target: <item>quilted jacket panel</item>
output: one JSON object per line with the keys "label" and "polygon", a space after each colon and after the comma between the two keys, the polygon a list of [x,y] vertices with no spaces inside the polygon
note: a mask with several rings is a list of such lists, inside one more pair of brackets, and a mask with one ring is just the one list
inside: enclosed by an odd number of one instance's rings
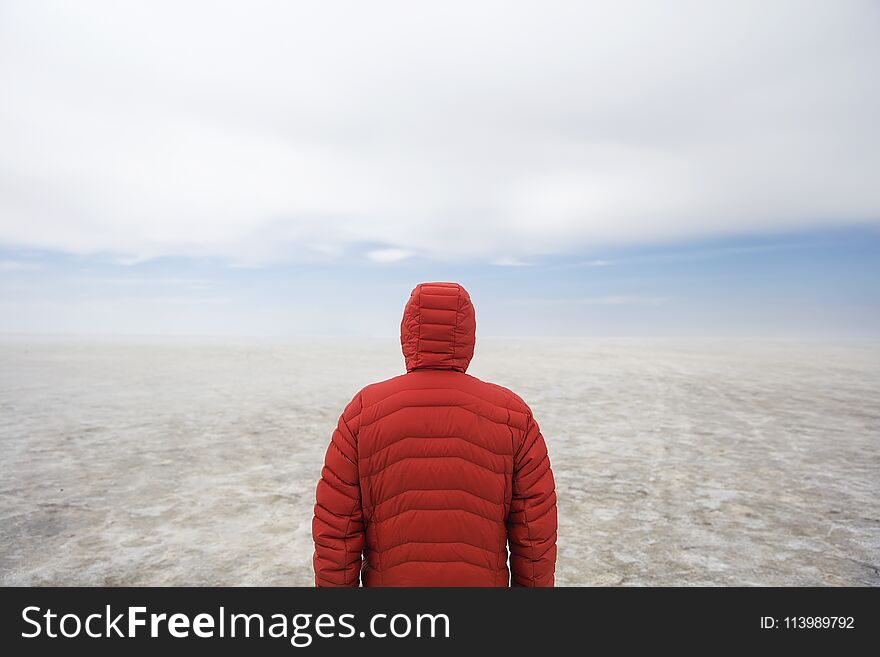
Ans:
{"label": "quilted jacket panel", "polygon": [[315,576],[317,586],[418,586],[553,586],[556,554],[556,501],[554,483],[545,442],[528,406],[512,391],[465,374],[474,351],[476,326],[473,306],[466,290],[454,283],[425,283],[414,288],[401,322],[401,341],[408,373],[363,388],[346,407],[332,436],[318,488],[313,524]]}

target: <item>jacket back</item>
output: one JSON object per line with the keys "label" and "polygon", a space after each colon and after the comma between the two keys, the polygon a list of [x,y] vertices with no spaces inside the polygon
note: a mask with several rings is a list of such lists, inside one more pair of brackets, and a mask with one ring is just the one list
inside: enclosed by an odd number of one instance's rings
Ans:
{"label": "jacket back", "polygon": [[313,525],[315,574],[317,586],[369,586],[553,586],[556,554],[556,496],[545,442],[528,406],[514,392],[465,374],[475,345],[475,315],[468,293],[456,283],[434,283],[417,285],[407,304],[401,326],[401,339],[408,373],[363,388],[346,407],[332,436],[318,488]]}

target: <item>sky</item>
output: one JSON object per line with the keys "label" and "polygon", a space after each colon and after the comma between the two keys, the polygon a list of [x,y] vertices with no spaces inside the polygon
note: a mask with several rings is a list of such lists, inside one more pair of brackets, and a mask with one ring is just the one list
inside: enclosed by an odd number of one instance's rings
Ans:
{"label": "sky", "polygon": [[875,76],[880,54],[880,6],[875,2],[336,2],[21,2],[0,3],[0,334],[255,336],[381,336],[395,332],[408,291],[421,280],[458,280],[469,288],[476,304],[481,335],[499,336],[880,338],[880,89]]}

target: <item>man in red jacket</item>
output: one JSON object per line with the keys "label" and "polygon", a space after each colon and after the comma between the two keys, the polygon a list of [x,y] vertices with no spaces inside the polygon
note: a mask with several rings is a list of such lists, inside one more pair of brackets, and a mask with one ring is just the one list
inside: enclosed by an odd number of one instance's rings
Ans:
{"label": "man in red jacket", "polygon": [[422,283],[414,289],[405,308],[401,326],[401,340],[407,373],[363,388],[346,407],[333,434],[317,490],[313,524],[315,581],[318,587],[356,587],[362,578],[364,586],[554,586],[557,519],[554,481],[544,440],[527,404],[510,390],[465,374],[475,348],[475,313],[467,290],[455,283]]}

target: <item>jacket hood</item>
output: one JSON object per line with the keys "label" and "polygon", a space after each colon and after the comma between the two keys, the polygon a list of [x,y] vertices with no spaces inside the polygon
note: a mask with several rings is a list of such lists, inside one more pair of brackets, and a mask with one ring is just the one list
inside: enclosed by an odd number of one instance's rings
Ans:
{"label": "jacket hood", "polygon": [[445,369],[465,372],[473,356],[476,330],[475,312],[468,292],[458,283],[437,282],[419,284],[414,289],[405,307],[401,324],[401,342],[407,371],[418,369]]}

